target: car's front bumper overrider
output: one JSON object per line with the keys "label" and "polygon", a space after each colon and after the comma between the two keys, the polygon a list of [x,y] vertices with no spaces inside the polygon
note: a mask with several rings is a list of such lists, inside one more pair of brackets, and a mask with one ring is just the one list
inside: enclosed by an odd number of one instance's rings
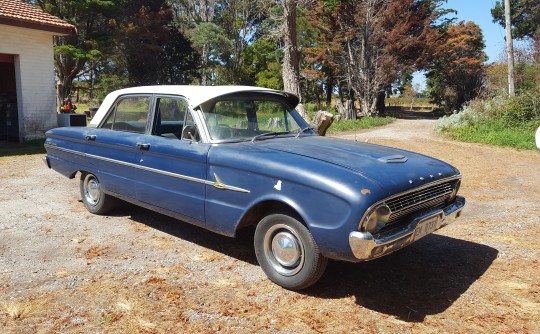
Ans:
{"label": "car's front bumper overrider", "polygon": [[43,158],[42,156],[42,160],[49,169],[51,168],[51,166],[48,156],[44,156]]}
{"label": "car's front bumper overrider", "polygon": [[444,208],[433,211],[416,218],[404,228],[392,233],[385,234],[376,238],[371,233],[354,231],[349,234],[349,242],[353,255],[359,260],[370,260],[390,253],[400,249],[410,244],[428,234],[440,228],[449,224],[459,217],[465,204],[465,197],[457,196],[454,202]]}

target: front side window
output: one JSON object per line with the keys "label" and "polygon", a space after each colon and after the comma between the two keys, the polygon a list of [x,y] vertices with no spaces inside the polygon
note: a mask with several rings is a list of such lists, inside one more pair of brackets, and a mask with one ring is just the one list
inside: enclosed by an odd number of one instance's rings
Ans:
{"label": "front side window", "polygon": [[187,101],[182,98],[176,97],[158,97],[156,101],[156,119],[154,123],[153,135],[155,135],[173,139],[180,139],[182,135],[182,131],[184,126],[184,122],[188,111],[188,106]]}
{"label": "front side window", "polygon": [[105,128],[120,131],[124,131],[138,133],[144,133],[145,131],[147,121],[150,102],[150,96],[129,96],[119,99],[100,128]]}

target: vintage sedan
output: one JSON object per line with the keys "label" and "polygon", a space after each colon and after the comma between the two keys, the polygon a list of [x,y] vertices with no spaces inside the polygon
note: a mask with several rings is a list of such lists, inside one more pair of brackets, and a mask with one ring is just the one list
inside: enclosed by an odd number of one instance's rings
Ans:
{"label": "vintage sedan", "polygon": [[254,227],[254,250],[261,268],[272,281],[288,289],[303,289],[315,283],[324,272],[328,259],[356,262],[374,259],[400,249],[455,220],[461,213],[465,200],[457,194],[461,180],[460,171],[445,162],[416,153],[367,143],[318,136],[295,109],[299,101],[296,96],[280,91],[254,87],[147,86],[123,89],[108,94],[88,126],[55,128],[47,132],[45,144],[47,155],[44,160],[48,167],[70,178],[80,175],[80,191],[84,205],[92,213],[105,215],[121,199],[227,236],[234,236],[241,228]]}

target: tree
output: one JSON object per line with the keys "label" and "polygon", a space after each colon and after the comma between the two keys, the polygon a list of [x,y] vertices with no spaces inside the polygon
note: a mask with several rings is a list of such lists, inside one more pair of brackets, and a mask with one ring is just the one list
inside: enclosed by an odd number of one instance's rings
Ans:
{"label": "tree", "polygon": [[282,66],[282,73],[285,91],[295,94],[302,100],[301,96],[300,83],[299,55],[297,39],[296,20],[297,0],[283,0],[283,17],[282,34],[284,43],[283,48],[284,54]]}
{"label": "tree", "polygon": [[[529,39],[532,45],[534,61],[536,62],[540,61],[540,2],[537,0],[510,0],[510,7],[512,30],[512,36],[517,39]],[[493,18],[493,22],[499,23],[500,25],[505,26],[505,8],[501,2],[497,1],[495,6],[491,11]],[[509,65],[514,56],[514,52],[508,55]],[[524,64],[518,64],[515,69],[517,73]],[[519,82],[519,77],[515,79]],[[521,85],[517,81],[516,85]]]}
{"label": "tree", "polygon": [[93,72],[99,64],[108,54],[114,34],[109,22],[117,17],[125,4],[125,0],[118,1],[94,0],[37,0],[28,2],[36,5],[46,12],[59,17],[77,26],[78,36],[54,37],[55,68],[58,79],[57,90],[58,105],[71,94],[73,82],[79,76]]}
{"label": "tree", "polygon": [[198,56],[185,36],[171,24],[172,20],[172,9],[161,0],[139,0],[131,1],[125,12],[125,16],[119,24],[119,43],[118,52],[123,56],[127,71],[130,85],[169,84],[189,84],[195,76],[195,72]]}
{"label": "tree", "polygon": [[283,80],[280,62],[283,56],[281,48],[276,49],[276,43],[270,38],[266,37],[262,37],[246,48],[244,55],[243,71],[248,77],[252,78],[252,81],[247,81],[246,84],[276,89],[283,90]]}
{"label": "tree", "polygon": [[[323,52],[319,45],[320,68],[335,75],[340,86],[340,95],[349,97],[344,106],[352,107],[355,97],[360,99],[361,110],[364,115],[377,115],[384,107],[384,98],[386,89],[404,73],[424,68],[433,57],[439,38],[439,30],[434,21],[445,13],[438,9],[442,1],[434,0],[419,1],[415,0],[390,0],[386,1],[374,0],[359,1],[351,0],[326,0],[315,4],[313,8],[314,18],[324,38],[323,44],[328,50]],[[354,118],[355,114],[348,112],[345,116]],[[325,68],[329,66],[333,69]]]}
{"label": "tree", "polygon": [[226,60],[224,55],[232,48],[232,43],[226,36],[223,30],[217,25],[211,22],[203,22],[188,32],[194,48],[198,51],[201,56],[201,84],[207,85],[214,81],[216,76],[216,68],[223,64]]}
{"label": "tree", "polygon": [[261,21],[261,12],[258,8],[259,3],[247,0],[206,0],[202,1],[188,0],[171,0],[172,6],[175,11],[177,26],[186,31],[194,46],[201,53],[201,60],[202,84],[244,84],[253,81],[253,77],[244,72],[244,60],[245,52],[250,43],[254,41],[257,28]]}
{"label": "tree", "polygon": [[[512,34],[515,39],[533,38],[539,34],[540,34],[540,1],[536,0],[510,0],[511,19],[513,28]],[[491,11],[493,22],[498,23],[502,26],[505,27],[504,8],[502,1],[497,1],[494,8]]]}
{"label": "tree", "polygon": [[450,26],[445,36],[446,41],[441,47],[439,51],[439,56],[436,58],[427,74],[427,84],[430,95],[434,101],[440,104],[448,112],[455,110],[459,110],[466,102],[471,100],[478,96],[485,82],[485,75],[486,71],[484,63],[487,59],[487,55],[483,51],[485,47],[481,30],[479,26],[473,22],[463,22]]}

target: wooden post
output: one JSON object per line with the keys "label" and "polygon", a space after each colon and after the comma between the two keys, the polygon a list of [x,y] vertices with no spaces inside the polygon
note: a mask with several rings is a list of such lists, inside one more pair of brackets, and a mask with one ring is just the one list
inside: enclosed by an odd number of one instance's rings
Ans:
{"label": "wooden post", "polygon": [[514,62],[513,41],[512,42],[511,26],[510,0],[504,0],[505,18],[506,41],[506,45],[508,69],[508,92],[510,98],[515,96]]}

